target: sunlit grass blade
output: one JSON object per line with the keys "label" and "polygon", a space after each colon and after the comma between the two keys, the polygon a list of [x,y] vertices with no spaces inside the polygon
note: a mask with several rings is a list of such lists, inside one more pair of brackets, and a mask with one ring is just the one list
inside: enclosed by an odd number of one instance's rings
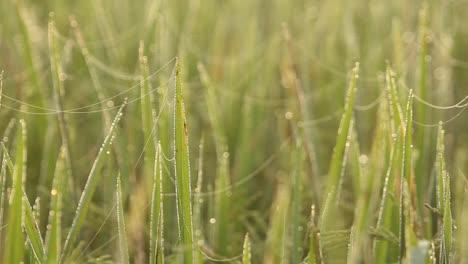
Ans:
{"label": "sunlit grass blade", "polygon": [[180,72],[180,65],[178,60],[176,66],[175,101],[175,121],[174,125],[175,139],[175,144],[174,148],[175,152],[175,171],[176,195],[178,215],[179,235],[182,243],[183,255],[183,260],[185,264],[194,263],[193,255],[192,214],[191,187],[189,155],[188,138],[188,132],[185,113],[185,108],[182,93],[182,86]]}
{"label": "sunlit grass blade", "polygon": [[444,136],[445,132],[442,125],[440,122],[438,132],[437,147],[437,151],[436,166],[438,173],[438,182],[437,190],[438,202],[438,212],[442,213],[442,227],[440,231],[442,238],[441,256],[443,259],[438,260],[444,263],[452,263],[452,251],[453,229],[453,223],[451,205],[451,190],[450,177],[445,167],[445,163]]}
{"label": "sunlit grass blade", "polygon": [[[346,159],[346,150],[349,145],[349,134],[352,129],[353,111],[355,95],[357,90],[357,82],[359,75],[359,65],[357,62],[354,68],[353,68],[350,82],[346,98],[345,109],[343,114],[338,132],[336,143],[333,153],[328,175],[328,182],[326,187],[325,196],[323,200],[321,219],[319,224],[321,232],[326,232],[335,229],[343,229],[343,219],[337,216],[338,212],[337,204],[338,204],[337,198],[340,197],[340,183],[344,170],[344,166]],[[331,259],[327,260],[328,256],[333,259],[340,257],[335,254],[334,255],[330,255],[325,252],[324,243],[320,243],[325,256],[325,261],[332,261]]]}
{"label": "sunlit grass blade", "polygon": [[389,107],[391,122],[391,127],[392,133],[402,132],[404,128],[403,127],[403,117],[402,108],[400,102],[398,98],[398,91],[396,86],[394,74],[391,69],[389,65],[387,65],[386,74],[386,83]]}
{"label": "sunlit grass blade", "polygon": [[163,194],[162,190],[163,182],[162,155],[161,145],[159,144],[157,148],[155,160],[154,164],[155,164],[154,170],[152,195],[151,204],[150,231],[150,253],[149,264],[160,264],[164,263],[164,254],[163,241],[164,227],[163,223],[164,219],[163,208]]}
{"label": "sunlit grass blade", "polygon": [[58,263],[62,244],[62,216],[63,198],[67,187],[65,175],[66,150],[62,146],[58,159],[57,159],[55,172],[50,193],[51,196],[50,207],[46,236],[46,263]]}
{"label": "sunlit grass blade", "polygon": [[[398,243],[397,233],[398,223],[395,223],[395,217],[398,212],[396,209],[397,202],[395,197],[397,193],[396,186],[396,180],[399,176],[400,160],[403,145],[401,143],[403,136],[399,132],[394,140],[384,184],[382,194],[376,228],[377,235],[381,238],[390,237],[395,237],[395,244]],[[397,254],[393,254],[397,251],[395,245],[391,243],[392,239],[385,239],[383,240],[376,240],[374,243],[374,254],[376,263],[393,262],[397,260]],[[384,232],[389,234],[387,236]],[[396,231],[394,235],[393,231]]]}
{"label": "sunlit grass blade", "polygon": [[445,173],[445,178],[444,176],[445,182],[445,196],[444,201],[445,199],[443,218],[443,240],[444,246],[443,248],[445,252],[444,256],[446,263],[452,263],[452,251],[453,245],[452,247],[453,235],[453,223],[451,205],[451,201],[450,178],[448,173]]}
{"label": "sunlit grass blade", "polygon": [[[430,17],[429,10],[430,10],[425,2],[419,14],[419,65],[418,74],[417,95],[424,100],[428,100],[430,90],[428,86],[429,60],[429,31],[429,21]],[[426,185],[427,180],[423,176],[427,174],[428,157],[430,153],[431,137],[430,132],[426,127],[422,126],[415,130],[415,144],[418,149],[419,157],[416,163],[415,171],[416,177],[416,187],[419,191],[419,195],[423,195],[422,190],[426,189],[427,183]],[[420,103],[415,106],[415,119],[420,123],[425,124],[430,121],[431,109],[424,104]],[[417,204],[420,215],[423,207],[422,202],[419,202],[423,196],[418,196],[418,202]]]}
{"label": "sunlit grass blade", "polygon": [[45,254],[45,250],[44,245],[37,221],[36,220],[32,209],[25,194],[23,197],[23,207],[24,211],[23,220],[23,225],[25,230],[34,255],[35,260],[39,263],[43,262]]}
{"label": "sunlit grass blade", "polygon": [[[345,155],[345,150],[351,123],[352,123],[353,113],[354,100],[357,88],[357,83],[359,68],[357,63],[352,72],[351,80],[346,98],[345,111],[342,117],[338,134],[335,148],[334,149],[332,158],[328,175],[328,183],[327,183],[325,195],[328,195],[333,192],[333,197],[330,202],[334,204],[336,203],[335,198],[339,196],[337,193],[339,188],[340,176],[341,178],[343,167],[343,159]],[[321,221],[321,228],[326,227],[329,223],[329,215],[326,214],[322,214]],[[325,204],[322,208],[326,208]]]}
{"label": "sunlit grass blade", "polygon": [[[359,155],[358,160],[354,160],[354,166],[360,167],[362,165],[363,168],[360,173],[356,168],[356,174],[360,175],[360,188],[357,192],[357,201],[355,217],[356,232],[355,236],[355,243],[354,250],[351,256],[354,264],[359,259],[370,262],[374,255],[366,249],[372,246],[371,237],[368,235],[371,224],[374,220],[372,216],[379,209],[378,204],[385,178],[385,170],[388,165],[390,157],[389,148],[389,114],[387,101],[383,100],[380,105],[377,115],[377,123],[378,125],[374,134],[370,156],[365,155],[360,155],[358,150],[353,151],[355,157]],[[356,142],[357,133],[353,133]]]}
{"label": "sunlit grass blade", "polygon": [[129,263],[128,242],[126,231],[125,222],[125,218],[122,198],[121,183],[120,176],[120,172],[117,177],[116,188],[116,194],[117,220],[118,231],[119,241],[120,263],[127,264]]}
{"label": "sunlit grass blade", "polygon": [[399,242],[399,258],[401,262],[406,253],[406,249],[412,245],[408,245],[407,237],[411,237],[411,233],[407,231],[412,231],[411,226],[407,226],[408,224],[413,223],[414,219],[407,219],[414,215],[407,212],[411,212],[412,203],[414,198],[414,176],[412,173],[412,135],[413,113],[413,95],[412,90],[410,90],[407,103],[405,122],[405,131],[402,143],[403,147],[401,162],[400,193],[400,197],[399,199],[400,203],[399,207],[400,215]]}
{"label": "sunlit grass blade", "polygon": [[148,59],[144,53],[144,46],[143,42],[140,42],[139,53],[140,73],[140,86],[141,106],[142,128],[144,137],[143,138],[144,147],[145,155],[145,180],[149,183],[151,182],[153,174],[153,162],[155,159],[156,147],[155,132],[155,128],[153,124],[155,116],[156,116],[154,106],[154,96],[152,92],[151,85],[148,76]]}
{"label": "sunlit grass blade", "polygon": [[72,224],[66,239],[60,259],[60,263],[64,261],[66,257],[70,252],[79,234],[86,218],[91,202],[94,193],[101,177],[101,169],[103,164],[107,157],[106,153],[110,151],[111,143],[115,133],[115,130],[122,116],[122,112],[125,105],[124,103],[118,112],[100,149],[89,174],[87,181],[78,204]]}
{"label": "sunlit grass blade", "polygon": [[[29,244],[30,244],[33,255],[33,257],[37,262],[42,263],[45,253],[44,245],[41,234],[39,229],[38,222],[35,218],[34,213],[30,205],[27,197],[23,189],[23,198],[22,205],[23,215],[22,224],[26,232]],[[4,144],[2,143],[3,150],[4,154],[4,163],[5,167],[3,169],[9,168],[10,173],[13,177],[13,181],[15,176],[17,165],[13,165],[13,163],[10,158],[7,150]],[[24,122],[20,122],[23,134],[23,140],[26,140],[26,133],[25,126]],[[24,154],[24,167],[26,167],[26,158],[27,154]],[[26,150],[23,151],[26,152]],[[25,170],[25,168],[22,169]]]}
{"label": "sunlit grass blade", "polygon": [[7,222],[8,226],[6,228],[6,242],[4,250],[3,263],[10,263],[14,264],[22,262],[25,248],[24,245],[24,236],[22,230],[23,216],[23,183],[25,175],[26,151],[26,126],[24,120],[20,120],[20,128],[17,139],[16,150],[16,158],[13,176],[13,187],[11,195],[10,203]]}
{"label": "sunlit grass blade", "polygon": [[251,248],[249,236],[250,235],[246,234],[244,240],[243,249],[242,260],[242,264],[251,264]]}
{"label": "sunlit grass blade", "polygon": [[445,198],[445,175],[444,177],[445,171],[445,165],[444,154],[445,150],[444,143],[444,135],[445,131],[443,129],[442,123],[440,123],[438,128],[437,147],[436,167],[437,169],[437,207],[440,212],[444,212],[444,208],[445,204],[444,202]]}

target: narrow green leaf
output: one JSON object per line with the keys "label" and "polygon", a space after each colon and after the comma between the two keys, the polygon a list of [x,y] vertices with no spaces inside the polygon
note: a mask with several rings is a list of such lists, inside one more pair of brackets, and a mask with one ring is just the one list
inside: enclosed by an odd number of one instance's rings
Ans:
{"label": "narrow green leaf", "polygon": [[[393,221],[397,213],[396,208],[396,202],[394,198],[397,175],[399,176],[401,161],[400,157],[403,150],[402,138],[402,134],[399,132],[394,140],[393,147],[391,151],[390,159],[385,179],[377,222],[376,230],[386,230],[396,238],[396,242],[398,243],[398,237],[391,231],[395,231],[395,227],[398,229],[397,223]],[[386,241],[375,241],[374,245],[375,251],[375,263],[383,263],[396,261],[398,256],[392,255],[390,254],[396,251],[393,245]]]}
{"label": "narrow green leaf", "polygon": [[387,64],[386,77],[386,82],[388,98],[390,108],[392,133],[397,133],[397,130],[403,131],[403,117],[402,108],[400,102],[398,98],[398,93],[396,85],[395,80],[394,74],[389,66]]}
{"label": "narrow green leaf", "polygon": [[248,233],[245,236],[244,240],[243,249],[242,264],[251,264],[251,250],[250,241]]}
{"label": "narrow green leaf", "polygon": [[180,72],[180,65],[178,60],[176,63],[176,79],[175,102],[175,121],[174,125],[175,137],[175,175],[177,208],[178,212],[179,237],[182,242],[184,264],[194,263],[193,253],[192,218],[191,184],[190,173],[188,138],[188,133],[185,113],[185,109],[182,94],[182,88]]}
{"label": "narrow green leaf", "polygon": [[123,206],[121,186],[120,176],[120,172],[117,176],[116,189],[117,216],[117,221],[119,241],[120,263],[127,264],[129,263],[128,242],[126,231],[125,222],[124,210]]}
{"label": "narrow green leaf", "polygon": [[441,122],[438,129],[437,146],[436,169],[437,167],[437,209],[441,210],[440,211],[440,212],[444,212],[444,203],[445,197],[444,192],[445,184],[444,186],[445,181],[444,176],[445,172],[444,147],[444,132],[443,127]]}
{"label": "narrow green leaf", "polygon": [[[323,199],[322,212],[320,223],[320,227],[321,233],[334,230],[343,229],[343,218],[338,216],[340,212],[337,207],[339,196],[340,198],[340,185],[344,171],[347,150],[350,144],[350,131],[352,131],[353,109],[355,96],[357,89],[357,84],[359,69],[359,65],[357,62],[352,71],[351,79],[346,97],[345,109],[340,124],[335,147],[333,153],[328,175],[328,181],[325,194],[326,199]],[[342,256],[339,254],[331,254],[332,252],[331,248],[327,249],[325,247],[325,243],[320,242],[320,244],[324,253],[324,261],[332,261],[335,259],[345,258],[346,254]],[[344,248],[339,252],[346,253]]]}
{"label": "narrow green leaf", "polygon": [[6,231],[6,241],[9,241],[5,245],[3,260],[3,263],[9,263],[16,264],[22,262],[25,249],[24,244],[24,238],[22,230],[23,216],[23,181],[25,176],[26,150],[26,129],[24,120],[20,120],[20,126],[21,128],[18,134],[16,149],[16,163],[14,167],[13,180],[13,187],[11,195],[11,200],[9,208]]}
{"label": "narrow green leaf", "polygon": [[[432,145],[433,136],[430,130],[424,126],[419,126],[415,131],[415,145],[418,150],[418,158],[415,163],[415,183],[414,187],[416,192],[416,207],[420,220],[424,217],[423,212],[424,204],[423,200],[429,181],[427,175],[430,175],[428,163],[429,163],[429,159],[433,154]],[[429,64],[429,31],[429,20],[430,18],[429,9],[426,2],[423,2],[423,6],[420,11],[419,24],[419,66],[417,92],[419,98],[426,100],[430,100],[430,91],[428,83]],[[414,119],[420,123],[426,124],[431,122],[432,109],[423,103],[415,104]]]}
{"label": "narrow green leaf", "polygon": [[46,231],[46,262],[51,264],[58,263],[62,244],[62,228],[61,224],[62,218],[63,196],[65,192],[66,188],[66,178],[64,177],[65,169],[66,149],[62,147],[56,163],[56,167],[53,181],[52,186],[50,193],[51,197],[47,233]]}
{"label": "narrow green leaf", "polygon": [[159,143],[157,148],[154,166],[153,186],[151,204],[150,232],[150,258],[149,264],[160,264],[164,263],[163,233],[164,229],[163,220],[164,222],[163,207],[163,194],[162,190],[163,182],[162,157],[162,153],[161,144]]}
{"label": "narrow green leaf", "polygon": [[23,223],[25,230],[34,255],[35,260],[39,263],[42,263],[45,255],[45,251],[43,242],[38,225],[33,213],[32,209],[26,196],[24,193],[23,200],[23,210],[24,208]]}
{"label": "narrow green leaf", "polygon": [[80,199],[78,205],[72,224],[66,239],[60,259],[61,264],[64,261],[66,256],[70,253],[71,247],[73,247],[76,240],[87,215],[87,213],[91,204],[91,200],[101,177],[101,168],[107,156],[106,153],[110,150],[110,146],[115,133],[115,130],[122,116],[122,111],[126,104],[124,103],[118,112],[101,147],[88,176],[88,178]]}
{"label": "narrow green leaf", "polygon": [[[34,215],[33,211],[30,205],[26,195],[23,189],[23,199],[22,204],[24,212],[23,216],[23,220],[22,224],[24,227],[28,237],[28,242],[30,243],[34,258],[37,262],[42,263],[45,253],[44,245],[42,239],[37,222]],[[13,164],[8,154],[8,152],[5,146],[2,141],[4,156],[5,171],[8,166],[10,173],[14,176],[12,181],[15,181],[15,175],[17,166]],[[23,137],[26,141],[26,135],[25,124],[23,128],[22,126],[24,136]],[[26,153],[23,162],[25,167],[26,165]],[[22,168],[24,173],[25,168]],[[26,149],[23,151],[26,152]]]}
{"label": "narrow green leaf", "polygon": [[[357,82],[359,75],[359,65],[357,62],[356,65],[353,69],[345,104],[345,111],[341,120],[336,143],[333,154],[328,175],[328,182],[325,194],[327,195],[333,192],[333,198],[329,201],[336,204],[335,198],[339,196],[337,193],[342,173],[346,146],[353,116],[353,112],[354,100],[357,88]],[[321,219],[321,228],[326,227],[329,223],[329,216],[330,215],[323,213]],[[325,204],[322,208],[326,208]]]}
{"label": "narrow green leaf", "polygon": [[443,225],[443,239],[445,254],[444,253],[446,263],[452,263],[452,253],[453,227],[453,223],[451,205],[451,201],[450,178],[448,173],[445,173],[444,180],[445,178],[445,191],[444,189],[445,196],[444,198],[445,202],[444,206]]}
{"label": "narrow green leaf", "polygon": [[152,179],[149,176],[154,174],[153,169],[153,163],[155,159],[156,148],[155,129],[153,123],[156,115],[154,107],[154,96],[152,92],[151,85],[149,80],[148,67],[148,60],[144,53],[144,45],[142,41],[140,44],[139,52],[140,72],[141,70],[140,79],[140,83],[141,111],[142,121],[143,137],[145,156],[145,173],[148,183],[150,183]]}
{"label": "narrow green leaf", "polygon": [[[409,207],[411,206],[411,202],[405,203],[405,199],[408,201],[412,200],[408,197],[405,197],[405,188],[411,190],[414,183],[414,179],[412,173],[412,139],[413,107],[413,95],[412,90],[410,90],[407,103],[405,124],[406,124],[404,136],[403,141],[402,164],[400,182],[400,218],[399,239],[400,243],[399,250],[399,258],[401,263],[407,246],[411,246],[405,244],[405,239],[407,235],[409,236],[410,234],[405,234],[407,221],[411,221],[411,219],[406,220],[407,215],[405,213],[405,204]],[[408,193],[408,195],[412,195],[412,193]],[[407,188],[405,183],[407,183]]]}

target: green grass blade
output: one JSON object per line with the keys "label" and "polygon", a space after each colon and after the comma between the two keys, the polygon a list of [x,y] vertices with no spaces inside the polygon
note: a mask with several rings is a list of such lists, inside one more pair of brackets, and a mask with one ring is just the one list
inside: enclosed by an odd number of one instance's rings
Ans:
{"label": "green grass blade", "polygon": [[242,260],[242,264],[251,264],[251,248],[249,236],[250,235],[246,234],[244,240],[243,249]]}
{"label": "green grass blade", "polygon": [[[345,108],[341,121],[331,162],[328,175],[328,181],[325,194],[326,199],[323,199],[322,212],[320,224],[321,232],[326,232],[335,229],[343,229],[341,219],[335,215],[339,212],[336,207],[337,203],[337,198],[340,197],[340,184],[344,169],[345,158],[346,150],[349,145],[349,134],[352,129],[352,125],[354,101],[357,88],[357,84],[359,69],[359,65],[357,62],[356,65],[353,69],[346,99]],[[324,243],[321,243],[322,249],[325,255],[330,255],[325,253]],[[334,254],[329,256],[331,258],[340,258]],[[327,256],[325,256],[325,261],[327,261]]]}
{"label": "green grass blade", "polygon": [[[34,258],[37,262],[42,263],[45,255],[45,250],[44,246],[38,225],[38,222],[35,218],[34,213],[30,205],[27,197],[23,189],[23,199],[22,204],[24,212],[22,225],[23,225],[27,235],[29,244],[31,245],[32,252]],[[3,150],[4,154],[5,171],[7,167],[8,167],[12,175],[15,176],[17,166],[13,164],[8,154],[8,152],[4,144],[2,143]],[[22,127],[24,136],[23,135],[24,141],[26,138],[26,132],[25,127]],[[24,168],[26,165],[26,153],[25,155],[24,164]]]}
{"label": "green grass blade", "polygon": [[[330,202],[336,203],[335,197],[338,197],[337,191],[339,186],[340,178],[342,174],[343,165],[343,159],[345,155],[345,150],[348,139],[348,135],[353,116],[353,112],[354,100],[357,88],[357,82],[359,70],[359,64],[357,64],[352,71],[352,75],[351,80],[346,98],[345,111],[342,117],[335,147],[334,149],[332,158],[328,175],[328,181],[326,189],[325,196],[333,192],[333,197]],[[322,214],[321,221],[322,228],[328,224],[329,219],[329,215],[325,214]],[[322,208],[326,208],[325,204]]]}
{"label": "green grass blade", "polygon": [[129,263],[128,242],[126,231],[125,222],[125,218],[122,197],[120,174],[117,175],[116,190],[117,215],[118,234],[119,238],[119,241],[120,263],[127,264]]}
{"label": "green grass blade", "polygon": [[410,90],[407,103],[405,123],[406,124],[404,136],[402,144],[403,144],[402,159],[401,165],[402,163],[400,182],[400,217],[399,240],[399,255],[400,263],[402,262],[407,247],[412,245],[406,245],[405,241],[407,236],[412,236],[406,231],[411,227],[407,227],[407,223],[411,223],[412,219],[406,219],[409,215],[405,213],[405,210],[410,211],[411,206],[411,202],[404,202],[407,201],[411,201],[411,197],[404,197],[407,195],[413,195],[413,193],[408,192],[405,196],[405,189],[414,190],[412,187],[414,184],[414,180],[412,172],[412,135],[413,113],[413,95],[412,90]]}
{"label": "green grass blade", "polygon": [[191,184],[190,173],[188,138],[188,132],[187,128],[184,104],[182,94],[182,88],[180,72],[180,65],[177,60],[176,69],[175,109],[175,121],[174,125],[175,137],[175,171],[177,208],[178,214],[179,236],[182,242],[184,264],[194,263],[193,253],[192,218]]}
{"label": "green grass blade", "polygon": [[24,193],[23,200],[23,206],[24,210],[23,221],[24,228],[25,230],[34,255],[35,260],[39,263],[42,263],[45,255],[45,250],[44,245],[37,222],[33,213],[33,211],[25,194]]}
{"label": "green grass blade", "polygon": [[156,152],[152,194],[151,205],[150,232],[150,253],[149,264],[160,264],[164,263],[163,232],[163,223],[164,219],[163,210],[163,195],[162,188],[163,184],[162,155],[161,145],[159,144]]}
{"label": "green grass blade", "polygon": [[442,123],[439,124],[437,143],[437,150],[436,165],[438,173],[438,182],[437,186],[438,202],[438,211],[443,214],[442,225],[442,230],[440,230],[442,237],[442,243],[441,256],[444,258],[440,260],[444,263],[452,263],[452,251],[453,229],[453,223],[451,205],[451,190],[450,177],[448,173],[445,168],[444,145],[444,136],[445,132],[443,128]]}
{"label": "green grass blade", "polygon": [[445,168],[444,151],[445,153],[444,144],[444,135],[445,131],[443,130],[442,123],[440,123],[438,128],[437,147],[436,167],[437,169],[437,206],[440,212],[444,212],[444,210],[445,202],[444,204],[445,196],[444,192],[445,186],[445,180],[444,176],[445,172]]}
{"label": "green grass blade", "polygon": [[397,130],[403,131],[403,117],[402,108],[400,102],[398,98],[398,91],[396,86],[394,74],[389,66],[387,64],[386,77],[386,82],[390,112],[392,123],[391,121],[392,129],[392,133],[397,133]]}
{"label": "green grass blade", "polygon": [[89,174],[85,187],[81,195],[75,215],[70,229],[66,239],[60,259],[60,262],[63,262],[73,246],[84,223],[88,211],[91,204],[91,200],[101,177],[101,169],[103,164],[107,157],[106,153],[109,151],[112,139],[114,136],[116,128],[122,116],[122,113],[125,103],[119,110],[100,149]]}
{"label": "green grass blade", "polygon": [[154,119],[156,115],[154,107],[154,97],[151,91],[151,85],[149,79],[148,58],[144,54],[144,45],[142,41],[140,44],[139,52],[140,72],[141,70],[140,79],[141,112],[142,122],[143,136],[144,134],[143,140],[145,148],[145,173],[147,182],[150,183],[154,174],[153,169],[153,163],[155,159],[156,147],[155,133],[155,129],[153,123]]}
{"label": "green grass blade", "polygon": [[[393,147],[391,151],[390,159],[385,179],[376,227],[376,231],[379,232],[382,238],[388,237],[384,232],[393,232],[397,226],[393,219],[397,213],[396,209],[396,192],[395,188],[396,184],[396,176],[399,175],[399,168],[401,165],[401,154],[403,147],[401,133],[398,133],[396,139],[394,140]],[[395,247],[391,244],[389,240],[381,240],[379,241],[375,241],[374,246],[376,263],[384,263],[390,261],[396,261],[398,256],[391,253],[396,251]],[[396,236],[395,234],[391,233],[391,235]]]}
{"label": "green grass blade", "polygon": [[3,260],[3,263],[9,263],[16,264],[22,262],[25,249],[24,244],[24,238],[22,230],[23,216],[23,183],[25,172],[26,154],[26,129],[24,120],[20,120],[21,128],[18,134],[16,149],[16,163],[14,167],[13,180],[13,187],[11,196],[11,200],[9,208],[6,231],[6,241],[9,242],[5,244]]}
{"label": "green grass blade", "polygon": [[49,216],[46,234],[46,262],[51,264],[54,263],[58,263],[62,244],[62,225],[61,227],[62,215],[63,197],[67,186],[65,183],[66,180],[64,176],[65,170],[66,149],[62,147],[58,158],[56,163],[56,167],[53,182],[52,182],[50,207]]}
{"label": "green grass blade", "polygon": [[452,251],[453,245],[452,247],[453,233],[453,223],[451,205],[451,200],[450,179],[449,174],[445,172],[445,192],[444,190],[445,196],[444,198],[445,202],[444,206],[443,223],[443,240],[444,246],[443,248],[445,252],[444,254],[446,263],[452,263]]}
{"label": "green grass blade", "polygon": [[[427,3],[423,3],[423,7],[420,11],[419,18],[419,65],[417,95],[424,100],[428,100],[430,95],[430,90],[428,84],[429,63],[428,59],[429,55],[429,21],[430,17],[429,10]],[[431,151],[430,147],[432,138],[430,131],[426,127],[422,126],[415,130],[415,145],[418,149],[419,157],[416,163],[415,171],[416,181],[416,187],[418,191],[418,197],[417,207],[418,211],[421,216],[423,207],[423,191],[427,186],[426,182],[429,182],[424,176],[428,174],[427,170],[428,158],[428,154],[430,155]],[[426,124],[430,122],[431,110],[424,104],[420,103],[415,106],[415,119],[420,123]]]}

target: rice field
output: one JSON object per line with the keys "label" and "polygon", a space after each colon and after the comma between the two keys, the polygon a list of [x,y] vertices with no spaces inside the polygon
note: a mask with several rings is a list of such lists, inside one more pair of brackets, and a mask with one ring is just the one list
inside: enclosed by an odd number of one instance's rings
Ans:
{"label": "rice field", "polygon": [[461,0],[446,1],[232,0],[113,0],[59,1],[3,0],[0,5],[0,263],[243,263],[411,263],[468,263],[468,74],[468,28],[466,21],[468,2]]}

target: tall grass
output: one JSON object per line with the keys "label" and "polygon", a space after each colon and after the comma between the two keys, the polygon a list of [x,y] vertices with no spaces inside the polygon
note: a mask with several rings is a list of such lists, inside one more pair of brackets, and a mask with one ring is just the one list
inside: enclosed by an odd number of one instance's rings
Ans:
{"label": "tall grass", "polygon": [[467,256],[467,168],[468,155],[466,70],[468,61],[466,28],[462,26],[468,11],[460,1],[316,1],[219,1],[215,0],[197,1],[58,1],[0,0],[0,121],[2,162],[0,172],[0,263],[425,263],[465,263]]}

